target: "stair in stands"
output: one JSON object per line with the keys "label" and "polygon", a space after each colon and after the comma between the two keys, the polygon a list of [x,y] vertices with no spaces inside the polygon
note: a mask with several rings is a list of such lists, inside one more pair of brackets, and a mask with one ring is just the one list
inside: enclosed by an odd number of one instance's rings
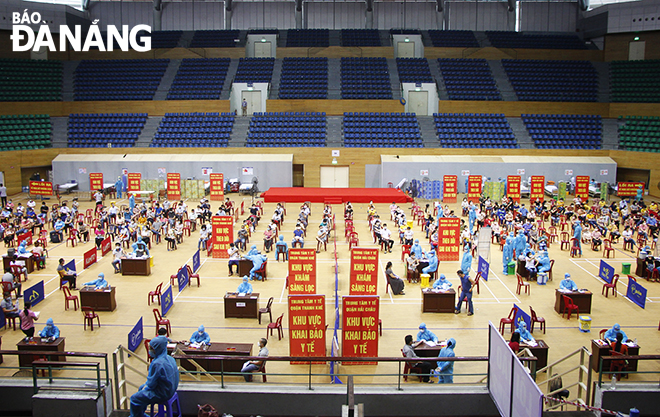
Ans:
{"label": "stair in stands", "polygon": [[52,143],[52,147],[62,148],[66,148],[68,146],[67,143],[68,136],[67,132],[68,126],[68,117],[51,117],[52,134],[51,139]]}
{"label": "stair in stands", "polygon": [[339,30],[330,30],[329,33],[329,46],[341,46],[341,31]]}
{"label": "stair in stands", "polygon": [[236,74],[238,66],[239,60],[237,59],[232,59],[228,68],[227,73],[223,87],[220,96],[219,100],[229,100],[231,92],[232,81]]}
{"label": "stair in stands", "polygon": [[599,62],[591,61],[597,72],[598,76],[598,102],[610,102],[610,81],[609,72],[610,66],[608,62]]}
{"label": "stair in stands", "polygon": [[433,116],[417,116],[417,117],[424,148],[436,148],[440,146],[437,134],[437,132]]}
{"label": "stair in stands", "polygon": [[156,132],[162,120],[162,116],[149,116],[139,136],[137,141],[135,143],[134,147],[148,147],[153,139]]}
{"label": "stair in stands", "polygon": [[472,33],[474,33],[475,37],[479,43],[480,47],[484,48],[487,47],[492,47],[492,45],[485,32],[476,32],[476,31]]}
{"label": "stair in stands", "polygon": [[392,99],[396,100],[400,100],[402,98],[401,89],[401,85],[398,73],[397,65],[395,59],[387,59],[388,68],[389,72],[392,89]]}
{"label": "stair in stands", "polygon": [[438,96],[439,100],[447,100],[449,99],[448,95],[441,72],[439,68],[437,59],[428,59],[429,67],[431,74],[436,82],[438,89]]}
{"label": "stair in stands", "polygon": [[169,64],[165,72],[155,93],[153,100],[166,100],[168,93],[182,61],[179,59],[170,59]]}
{"label": "stair in stands", "polygon": [[328,116],[326,120],[327,120],[327,132],[326,141],[327,147],[339,147],[343,146],[342,129],[342,116]]}
{"label": "stair in stands", "polygon": [[183,33],[179,41],[179,47],[189,48],[187,47],[189,47],[195,32],[193,31],[183,31]]}
{"label": "stair in stands", "polygon": [[251,121],[251,116],[245,117],[241,116],[237,116],[235,119],[232,132],[228,146],[231,147],[245,147],[249,125],[250,119]]}
{"label": "stair in stands", "polygon": [[73,84],[75,70],[80,61],[62,61],[63,66],[62,91],[62,97],[63,101],[73,101],[74,95],[73,96],[74,86],[74,82]]}
{"label": "stair in stands", "polygon": [[328,58],[328,99],[332,99],[337,100],[341,99],[341,79],[340,75],[341,71],[341,63],[340,59],[336,58]]}
{"label": "stair in stands", "polygon": [[491,69],[492,74],[502,98],[503,101],[519,101],[515,93],[502,64],[500,60],[487,60],[488,63]]}
{"label": "stair in stands", "polygon": [[521,149],[534,149],[535,147],[534,143],[524,123],[521,118],[507,117],[507,120]]}
{"label": "stair in stands", "polygon": [[282,70],[283,58],[278,58],[280,59],[276,59],[273,68],[273,72],[271,80],[271,86],[269,95],[269,99],[278,99],[278,97],[280,86],[280,79],[282,74]]}
{"label": "stair in stands", "polygon": [[619,123],[617,119],[612,119],[602,118],[602,149],[618,149],[619,143],[619,138],[618,129]]}

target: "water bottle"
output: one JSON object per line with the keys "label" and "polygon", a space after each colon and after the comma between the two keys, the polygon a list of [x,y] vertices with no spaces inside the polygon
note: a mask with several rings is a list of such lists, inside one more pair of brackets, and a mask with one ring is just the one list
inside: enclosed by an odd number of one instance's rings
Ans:
{"label": "water bottle", "polygon": [[637,345],[637,338],[635,338],[633,342],[636,347]]}
{"label": "water bottle", "polygon": [[616,386],[617,378],[615,374],[611,376],[612,377],[609,389],[611,390],[615,390],[616,388]]}

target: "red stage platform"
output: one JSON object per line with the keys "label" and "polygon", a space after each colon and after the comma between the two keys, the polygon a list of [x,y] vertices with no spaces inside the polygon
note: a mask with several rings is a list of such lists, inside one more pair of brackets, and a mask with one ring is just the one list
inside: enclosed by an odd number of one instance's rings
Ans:
{"label": "red stage platform", "polygon": [[414,200],[399,189],[389,188],[313,188],[295,187],[283,188],[271,188],[267,191],[261,194],[265,202],[302,202],[323,203],[327,201],[332,204],[338,204],[347,202],[358,203],[367,203],[371,201],[375,203],[402,203],[411,202]]}

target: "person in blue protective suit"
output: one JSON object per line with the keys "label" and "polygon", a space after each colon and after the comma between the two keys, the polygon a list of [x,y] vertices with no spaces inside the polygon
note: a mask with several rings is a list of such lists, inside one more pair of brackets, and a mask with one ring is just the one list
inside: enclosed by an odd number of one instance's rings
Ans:
{"label": "person in blue protective suit", "polygon": [[427,266],[422,269],[422,273],[425,274],[430,274],[436,272],[438,267],[438,260],[436,256],[435,255],[435,251],[429,251],[428,253],[427,251],[428,266]]}
{"label": "person in blue protective suit", "polygon": [[409,252],[414,253],[417,259],[422,259],[424,253],[418,239],[415,239],[414,243],[411,247]]}
{"label": "person in blue protective suit", "polygon": [[39,333],[39,336],[43,338],[49,338],[56,339],[60,337],[60,332],[57,326],[54,325],[54,322],[52,318],[49,318],[46,323],[46,325],[43,330]]}
{"label": "person in blue protective suit", "polygon": [[210,339],[210,335],[205,331],[205,327],[202,325],[200,325],[197,331],[196,331],[192,334],[190,339],[190,343],[203,343],[207,345],[211,345]]}
{"label": "person in blue protective suit", "polygon": [[573,238],[576,239],[576,244],[579,249],[579,254],[582,255],[581,243],[582,235],[582,229],[580,221],[576,221],[574,231]]}
{"label": "person in blue protective suit", "polygon": [[131,194],[129,198],[129,210],[131,215],[133,214],[135,206],[135,198],[134,194]]}
{"label": "person in blue protective suit", "polygon": [[280,251],[284,251],[282,255],[284,259],[288,261],[289,257],[288,252],[288,246],[286,242],[284,240],[284,236],[280,234],[278,242],[276,244],[276,260],[279,261]]}
{"label": "person in blue protective suit", "polygon": [[438,208],[437,215],[436,219],[438,219],[442,217],[444,217],[444,212],[443,208],[441,204],[438,204],[437,207]]}
{"label": "person in blue protective suit", "polygon": [[237,291],[239,293],[243,293],[250,294],[253,292],[253,288],[251,284],[249,283],[248,278],[249,277],[245,276],[244,275],[242,283],[238,286]]}
{"label": "person in blue protective suit", "polygon": [[[453,383],[453,373],[454,361],[438,361],[437,364],[438,368],[436,371],[438,374],[439,379],[438,383]],[[454,349],[456,345],[456,342],[454,338],[449,338],[447,341],[447,346],[442,349],[441,350],[438,355],[440,357],[447,358],[451,358],[455,357]]]}
{"label": "person in blue protective suit", "polygon": [[259,277],[256,272],[257,271],[259,270],[264,262],[267,261],[267,257],[258,253],[257,254],[250,256],[246,256],[246,258],[252,261],[253,265],[252,269],[250,270],[250,274],[249,276],[250,280],[258,279],[262,279],[262,277]]}
{"label": "person in blue protective suit", "polygon": [[525,254],[526,244],[527,246],[527,240],[523,232],[519,231],[514,241],[514,246],[516,259]]}
{"label": "person in blue protective suit", "polygon": [[252,245],[250,250],[248,252],[246,256],[246,258],[247,258],[254,255],[259,254],[259,252],[256,245]]}
{"label": "person in blue protective suit", "polygon": [[503,273],[508,276],[508,265],[513,258],[514,250],[514,237],[510,235],[506,237],[505,242],[503,246],[503,256],[502,260],[503,264]]}
{"label": "person in blue protective suit", "polygon": [[473,228],[477,217],[476,213],[475,206],[471,205],[469,209],[468,219],[469,221],[469,229],[470,235],[473,235]]}
{"label": "person in blue protective suit", "polygon": [[551,263],[547,251],[542,251],[538,259],[538,263],[537,268],[539,273],[548,273],[548,272],[551,268]]}
{"label": "person in blue protective suit", "polygon": [[132,244],[133,252],[134,256],[150,256],[149,250],[148,249],[148,245],[143,241],[141,236],[138,236],[136,242]]}
{"label": "person in blue protective suit", "polygon": [[110,286],[107,280],[105,280],[104,273],[99,273],[97,279],[83,284],[85,285],[83,286],[94,286],[96,290],[97,289],[102,289],[106,288]]}
{"label": "person in blue protective suit", "polygon": [[620,325],[617,322],[612,328],[607,330],[602,338],[611,342],[615,342],[616,340],[617,334],[622,334],[624,343],[628,339],[625,333],[621,329]]}
{"label": "person in blue protective suit", "polygon": [[436,343],[438,342],[438,338],[437,337],[434,333],[427,329],[426,324],[422,322],[419,326],[419,331],[417,335],[416,341],[418,342],[423,341],[432,341]]}
{"label": "person in blue protective suit", "polygon": [[465,274],[469,274],[471,268],[472,260],[473,262],[473,257],[472,257],[469,244],[466,244],[464,248],[464,252],[463,257],[461,263],[461,269],[464,273]]}
{"label": "person in blue protective suit", "polygon": [[451,289],[452,283],[447,280],[444,274],[440,274],[439,278],[434,281],[433,286],[434,289],[439,289],[445,291],[449,290],[450,287]]}
{"label": "person in blue protective suit", "polygon": [[122,198],[123,184],[121,177],[118,177],[117,181],[115,182],[116,198],[120,199]]}
{"label": "person in blue protective suit", "polygon": [[151,340],[149,344],[149,355],[152,359],[150,364],[146,383],[139,387],[138,392],[131,396],[130,403],[130,417],[146,417],[145,411],[150,404],[162,403],[171,398],[177,390],[179,382],[179,373],[176,362],[172,357],[167,354],[167,338],[159,336]]}
{"label": "person in blue protective suit", "polygon": [[30,254],[31,252],[27,250],[27,241],[25,240],[23,240],[17,249],[17,254],[19,255],[26,254]]}
{"label": "person in blue protective suit", "polygon": [[569,273],[566,273],[563,280],[560,283],[560,290],[569,291],[577,291],[578,289],[577,285],[576,284],[570,277],[571,277]]}
{"label": "person in blue protective suit", "polygon": [[523,343],[531,342],[535,342],[535,339],[527,329],[526,323],[524,321],[520,321],[520,323],[519,323],[516,331],[519,333],[520,337],[520,341],[525,342]]}

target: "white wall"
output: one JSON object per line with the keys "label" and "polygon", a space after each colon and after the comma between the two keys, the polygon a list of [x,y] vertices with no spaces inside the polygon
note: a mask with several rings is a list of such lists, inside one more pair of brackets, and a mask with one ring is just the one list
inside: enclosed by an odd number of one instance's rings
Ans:
{"label": "white wall", "polygon": [[613,4],[606,6],[608,11],[608,33],[614,33],[640,31],[660,30],[660,1],[656,0],[643,1],[618,4]]}
{"label": "white wall", "polygon": [[[46,21],[52,33],[59,33],[59,25],[66,25],[66,11],[82,16],[85,14],[63,5],[58,5],[28,2],[13,0],[2,0],[0,3],[0,29],[11,30],[12,26],[12,13],[17,12],[22,14],[25,9],[28,9],[28,13],[40,12],[42,21]],[[37,31],[41,24],[33,25],[28,25]]]}
{"label": "white wall", "polygon": [[270,55],[271,57],[276,58],[277,44],[277,35],[261,34],[247,34],[246,53],[246,57],[255,57],[255,49],[254,47],[255,43],[261,43],[262,38],[267,42],[271,42]]}
{"label": "white wall", "polygon": [[411,40],[409,41],[414,43],[415,48],[414,53],[415,58],[424,58],[424,47],[421,35],[392,35],[392,41],[394,52],[394,56],[398,58],[398,42],[405,42],[405,38]]}
{"label": "white wall", "polygon": [[[241,95],[241,91],[248,91],[247,83],[233,83],[230,95],[230,111],[232,112],[236,111],[238,115],[242,115],[241,103],[242,105]],[[261,112],[267,112],[266,102],[268,97],[269,89],[269,83],[253,83],[253,87],[252,91],[261,91]]]}
{"label": "white wall", "polygon": [[[178,3],[162,2],[163,7],[161,19],[162,26],[162,30],[220,30],[224,29],[224,2],[204,3],[206,2],[184,3]],[[149,13],[153,14],[153,4],[146,3],[149,9]]]}
{"label": "white wall", "polygon": [[242,1],[232,3],[232,28],[237,29],[246,30],[252,28],[277,28],[281,30],[286,29],[295,28],[295,2],[248,2]]}
{"label": "white wall", "polygon": [[520,2],[520,31],[527,31],[572,32],[575,32],[577,27],[577,3],[565,2]]}
{"label": "white wall", "polygon": [[307,28],[313,29],[318,28],[339,29],[360,28],[364,28],[366,19],[365,16],[366,7],[364,2],[314,2],[306,1],[303,7],[307,22]]}
{"label": "white wall", "polygon": [[[427,103],[428,115],[432,115],[438,112],[439,100],[438,96],[437,87],[435,83],[422,83],[420,91],[424,91],[428,92],[428,105]],[[405,108],[405,112],[411,112],[408,107],[408,95],[410,91],[415,91],[415,83],[401,83],[402,89],[402,95],[406,102]]]}
{"label": "white wall", "polygon": [[445,11],[448,15],[449,29],[454,30],[471,30],[478,31],[507,30],[507,2],[460,2],[445,2]]}

